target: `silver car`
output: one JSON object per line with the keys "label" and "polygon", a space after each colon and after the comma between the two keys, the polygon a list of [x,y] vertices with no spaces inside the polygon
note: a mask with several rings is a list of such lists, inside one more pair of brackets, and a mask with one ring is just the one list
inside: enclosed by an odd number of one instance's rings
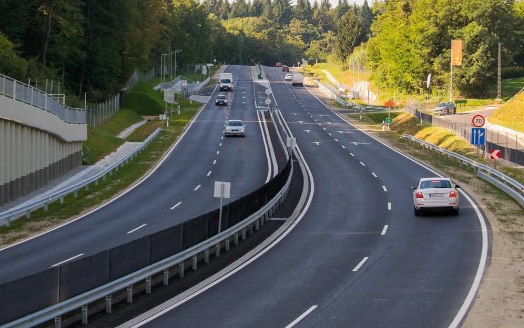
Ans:
{"label": "silver car", "polygon": [[240,136],[245,137],[245,127],[244,123],[240,120],[228,120],[227,122],[226,120],[225,134],[226,138],[228,136]]}
{"label": "silver car", "polygon": [[420,215],[422,211],[451,211],[454,215],[458,215],[459,211],[459,195],[457,190],[459,186],[455,184],[448,178],[436,177],[420,179],[417,187],[412,187],[413,191],[414,212],[416,216]]}

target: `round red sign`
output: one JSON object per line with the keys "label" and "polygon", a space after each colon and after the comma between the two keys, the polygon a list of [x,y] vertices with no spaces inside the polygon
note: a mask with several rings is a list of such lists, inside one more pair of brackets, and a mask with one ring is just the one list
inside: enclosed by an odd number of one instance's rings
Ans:
{"label": "round red sign", "polygon": [[481,127],[485,124],[485,120],[484,116],[480,115],[474,115],[472,119],[472,124],[476,127]]}

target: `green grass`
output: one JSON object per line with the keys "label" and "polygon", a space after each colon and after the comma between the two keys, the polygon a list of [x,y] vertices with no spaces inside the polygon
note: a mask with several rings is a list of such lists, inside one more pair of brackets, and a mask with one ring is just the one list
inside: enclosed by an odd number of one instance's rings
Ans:
{"label": "green grass", "polygon": [[495,124],[499,125],[524,133],[524,91],[518,95],[511,101],[498,108],[489,118],[489,122]]}

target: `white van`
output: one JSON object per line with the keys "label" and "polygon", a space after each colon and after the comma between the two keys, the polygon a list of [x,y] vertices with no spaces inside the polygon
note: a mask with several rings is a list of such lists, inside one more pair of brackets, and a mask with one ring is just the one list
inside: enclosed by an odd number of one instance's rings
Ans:
{"label": "white van", "polygon": [[233,78],[232,73],[220,73],[219,76],[219,80],[218,82],[220,91],[224,91],[227,90],[232,91],[233,89]]}
{"label": "white van", "polygon": [[303,74],[299,73],[294,73],[292,79],[292,86],[299,85],[299,86],[303,86],[304,77]]}

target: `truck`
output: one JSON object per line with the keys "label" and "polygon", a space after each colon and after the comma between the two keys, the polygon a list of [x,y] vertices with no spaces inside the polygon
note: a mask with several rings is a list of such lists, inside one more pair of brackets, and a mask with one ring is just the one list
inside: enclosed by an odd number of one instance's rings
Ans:
{"label": "truck", "polygon": [[294,73],[293,75],[292,82],[292,86],[299,85],[299,86],[303,86],[304,77],[303,74],[299,73]]}
{"label": "truck", "polygon": [[233,89],[233,78],[232,73],[220,73],[219,75],[219,79],[218,83],[220,91],[224,91],[227,90],[232,91]]}

